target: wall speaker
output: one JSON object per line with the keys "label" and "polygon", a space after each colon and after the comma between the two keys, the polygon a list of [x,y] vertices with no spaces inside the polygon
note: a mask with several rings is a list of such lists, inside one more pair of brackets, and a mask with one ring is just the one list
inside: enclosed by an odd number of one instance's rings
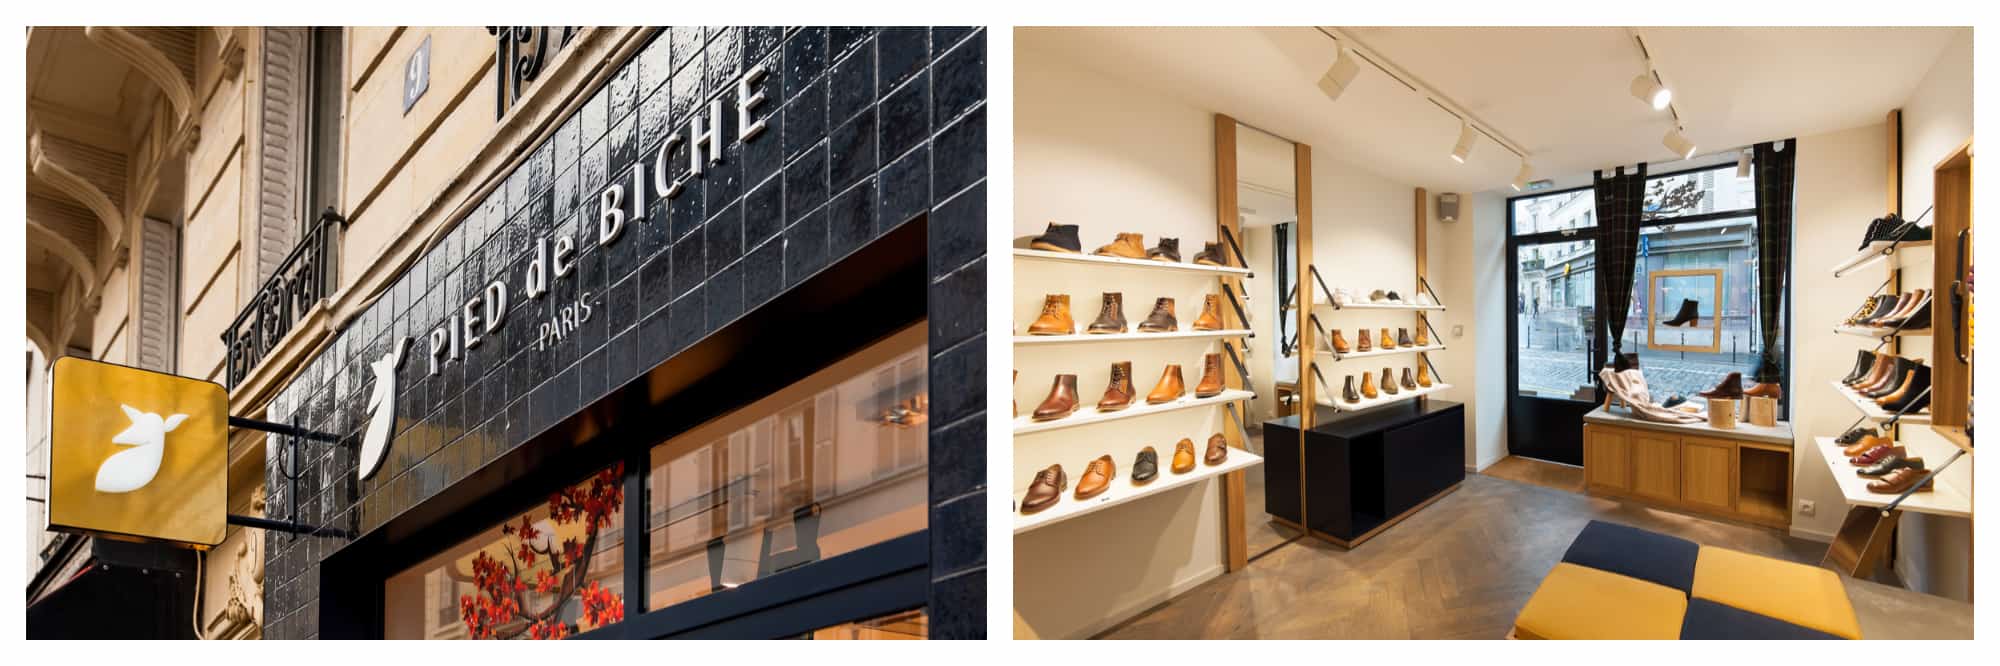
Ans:
{"label": "wall speaker", "polygon": [[1455,193],[1442,193],[1437,196],[1437,206],[1439,219],[1444,222],[1455,222],[1459,215],[1459,195]]}

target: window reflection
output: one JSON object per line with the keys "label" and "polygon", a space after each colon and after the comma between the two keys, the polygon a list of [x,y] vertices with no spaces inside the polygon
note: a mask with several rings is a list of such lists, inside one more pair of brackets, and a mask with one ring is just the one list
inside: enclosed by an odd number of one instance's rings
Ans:
{"label": "window reflection", "polygon": [[814,640],[920,640],[928,638],[928,616],[923,608],[858,622],[845,623],[816,630],[803,638]]}
{"label": "window reflection", "polygon": [[646,480],[648,541],[647,609],[657,609],[732,588],[791,569],[924,529],[928,521],[926,468],[928,404],[926,325],[919,323],[739,411],[703,425],[654,448]]}

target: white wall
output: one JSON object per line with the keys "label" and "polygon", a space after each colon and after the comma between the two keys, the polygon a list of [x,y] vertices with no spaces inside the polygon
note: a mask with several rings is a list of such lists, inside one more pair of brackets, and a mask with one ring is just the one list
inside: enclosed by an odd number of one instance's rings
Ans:
{"label": "white wall", "polygon": [[[1432,317],[1433,325],[1451,348],[1431,356],[1441,369],[1449,368],[1454,388],[1444,398],[1466,403],[1466,462],[1469,470],[1482,470],[1508,455],[1505,425],[1506,405],[1506,328],[1511,322],[1505,285],[1511,263],[1505,255],[1505,194],[1497,192],[1481,192],[1461,195],[1460,220],[1448,224],[1437,221],[1434,204],[1429,239],[1432,282],[1451,309]],[[1463,326],[1462,335],[1453,336],[1453,326]]]}

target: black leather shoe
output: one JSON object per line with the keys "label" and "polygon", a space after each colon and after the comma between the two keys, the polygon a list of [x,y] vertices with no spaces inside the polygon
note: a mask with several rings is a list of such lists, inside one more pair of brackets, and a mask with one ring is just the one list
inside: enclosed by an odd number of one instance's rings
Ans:
{"label": "black leather shoe", "polygon": [[1864,232],[1864,240],[1857,249],[1857,251],[1866,249],[1870,243],[1881,239],[1882,232],[1885,226],[1888,226],[1888,220],[1891,218],[1876,218],[1870,222]]}
{"label": "black leather shoe", "polygon": [[1356,387],[1355,379],[1353,375],[1347,375],[1345,381],[1345,385],[1343,389],[1342,396],[1344,401],[1350,404],[1356,403],[1361,399]]}
{"label": "black leather shoe", "polygon": [[1202,265],[1217,266],[1224,266],[1228,265],[1219,243],[1204,243],[1204,249],[1194,257],[1193,263]]}
{"label": "black leather shoe", "polygon": [[1881,433],[1875,428],[1871,426],[1856,427],[1836,438],[1837,443],[1844,446],[1854,444],[1864,437],[1869,436],[1881,436]]}
{"label": "black leather shoe", "polygon": [[1065,225],[1051,222],[1047,226],[1045,233],[1032,239],[1029,246],[1033,249],[1069,253],[1081,253],[1081,245],[1079,235],[1079,225]]}
{"label": "black leather shoe", "polygon": [[1138,453],[1132,468],[1131,480],[1136,484],[1144,484],[1156,478],[1158,473],[1157,464],[1157,452],[1153,447],[1147,446]]}
{"label": "black leather shoe", "polygon": [[1155,247],[1148,249],[1148,258],[1154,260],[1178,263],[1182,260],[1179,250],[1178,239],[1172,238],[1159,238]]}
{"label": "black leather shoe", "polygon": [[1859,350],[1857,354],[1857,362],[1851,373],[1842,379],[1843,383],[1850,383],[1865,375],[1872,367],[1874,363],[1874,355],[1871,351],[1865,350]]}
{"label": "black leather shoe", "polygon": [[1856,470],[1858,476],[1872,478],[1879,478],[1897,469],[1910,468],[1921,470],[1925,469],[1923,459],[1915,457],[1907,458],[1893,454],[1891,454],[1875,465]]}

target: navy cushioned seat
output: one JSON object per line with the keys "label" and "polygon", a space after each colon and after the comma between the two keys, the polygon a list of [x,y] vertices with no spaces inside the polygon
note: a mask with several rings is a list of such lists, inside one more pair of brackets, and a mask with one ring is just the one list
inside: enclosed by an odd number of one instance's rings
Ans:
{"label": "navy cushioned seat", "polygon": [[1840,640],[1841,637],[1760,614],[1699,598],[1689,600],[1680,635],[1681,640]]}
{"label": "navy cushioned seat", "polygon": [[1627,526],[1591,520],[1575,539],[1561,561],[1647,581],[1678,590],[1685,594],[1691,593],[1700,546],[1692,541]]}

